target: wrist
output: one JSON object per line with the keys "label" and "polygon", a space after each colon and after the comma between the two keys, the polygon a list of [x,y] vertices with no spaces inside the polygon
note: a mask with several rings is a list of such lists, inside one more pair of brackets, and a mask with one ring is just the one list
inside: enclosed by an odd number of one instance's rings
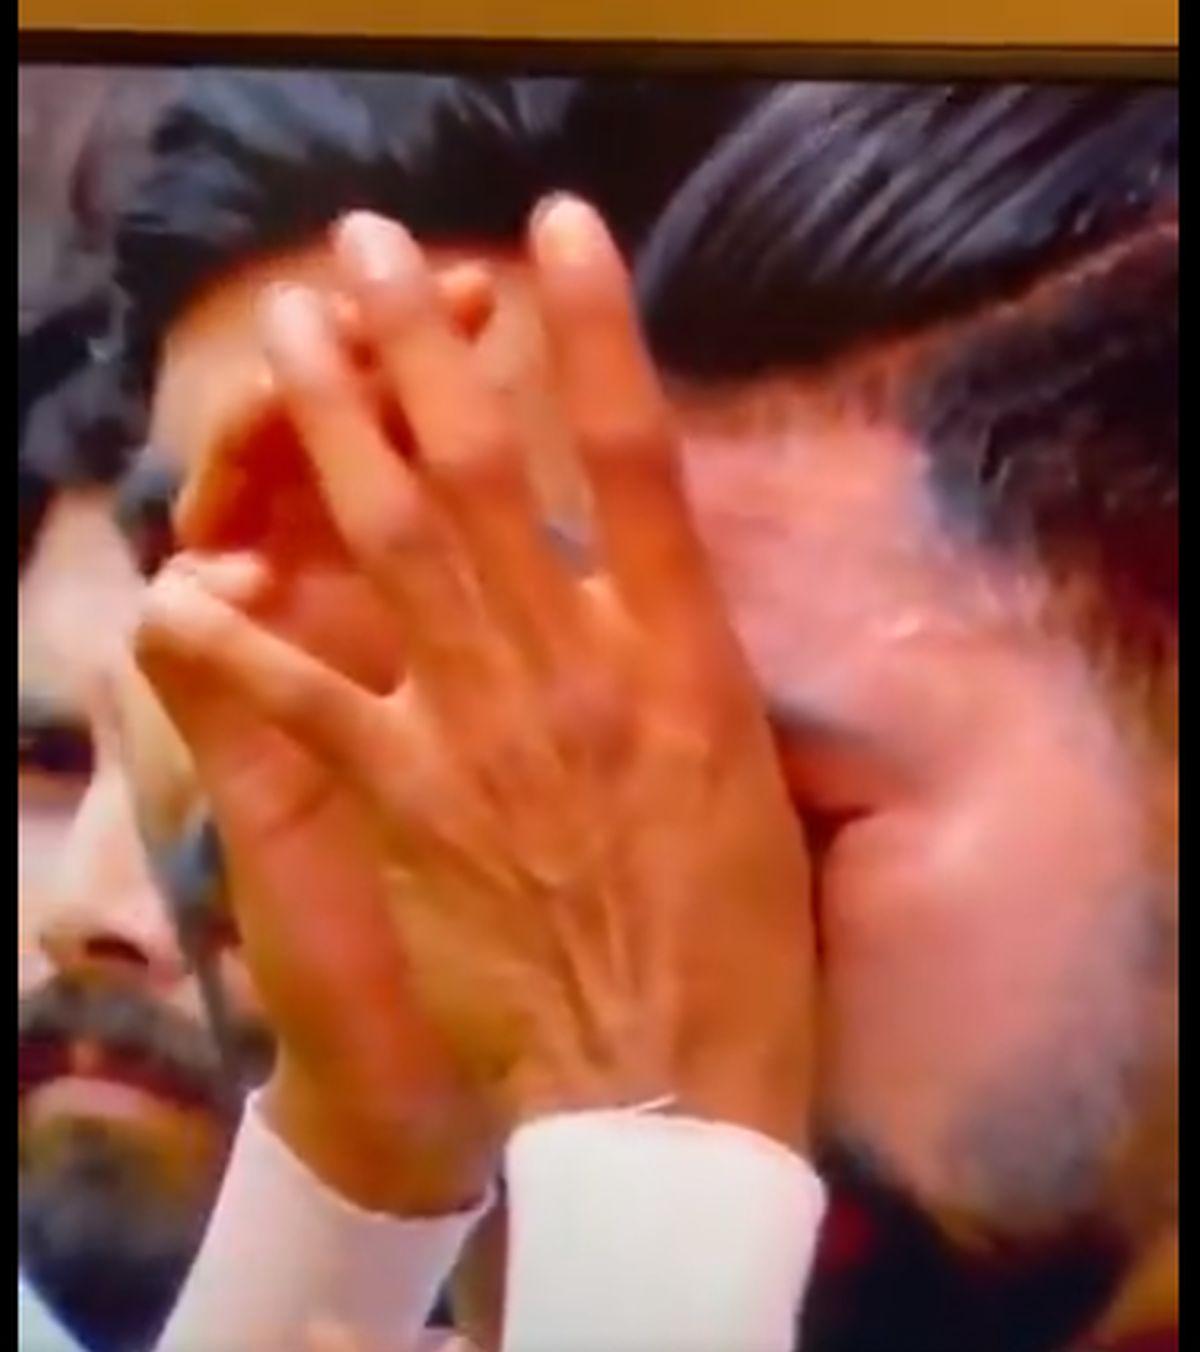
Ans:
{"label": "wrist", "polygon": [[584,1039],[565,1036],[565,1029],[552,1051],[532,1047],[516,1066],[506,1085],[510,1100],[505,1112],[515,1126],[542,1117],[596,1110],[632,1108],[674,1099],[674,1078],[667,1057],[646,1054],[647,1041],[633,1053],[610,1049],[606,1056],[584,1049]]}
{"label": "wrist", "polygon": [[474,1130],[456,1114],[420,1110],[414,1103],[412,1112],[379,1116],[339,1103],[281,1056],[279,1065],[260,1096],[264,1120],[289,1150],[326,1186],[360,1209],[404,1217],[445,1215],[473,1208],[486,1194],[494,1168],[494,1152],[482,1129]]}
{"label": "wrist", "polygon": [[769,1039],[761,1037],[734,1044],[700,1046],[680,1058],[677,1097],[672,1112],[747,1128],[772,1139],[806,1158],[811,1152],[814,1087],[814,1051],[809,1039],[792,1030],[790,1035]]}
{"label": "wrist", "polygon": [[743,1127],[774,1140],[804,1157],[811,1152],[811,1107],[813,1100],[813,1052],[806,1039],[796,1036],[778,1039],[771,1048],[762,1041],[714,1046],[712,1042],[651,1063],[641,1059],[601,1064],[584,1058],[541,1058],[527,1062],[514,1079],[516,1103],[513,1117],[517,1124],[546,1116],[600,1109],[634,1108]]}

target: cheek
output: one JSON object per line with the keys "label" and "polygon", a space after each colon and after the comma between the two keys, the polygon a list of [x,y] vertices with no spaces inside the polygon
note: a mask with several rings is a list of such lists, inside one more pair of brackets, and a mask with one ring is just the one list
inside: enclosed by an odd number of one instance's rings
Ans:
{"label": "cheek", "polygon": [[1023,756],[1014,752],[934,803],[902,811],[883,812],[849,828],[830,854],[824,889],[829,1086],[836,1112],[851,1119],[857,1131],[885,1139],[891,1152],[920,1160],[936,1154],[949,1131],[1002,1084],[1075,1049],[1126,1045],[1137,1020],[1143,980],[1138,948],[1147,892],[1135,816],[1117,785],[1044,755]]}
{"label": "cheek", "polygon": [[20,775],[19,780],[18,819],[18,988],[23,991],[33,988],[49,975],[49,964],[40,947],[39,937],[54,906],[55,883],[82,790],[48,792],[30,776]]}
{"label": "cheek", "polygon": [[69,835],[85,789],[83,783],[68,786],[48,785],[39,782],[41,776],[20,774],[18,784],[18,856],[19,878],[23,896],[25,887],[43,889],[52,878],[61,858],[61,850]]}
{"label": "cheek", "polygon": [[62,917],[93,931],[109,929],[143,949],[148,958],[165,971],[177,967],[178,953],[168,911],[159,890],[138,820],[135,787],[122,760],[111,753],[106,734],[97,733],[98,756],[96,769],[77,810],[57,866],[56,892]]}

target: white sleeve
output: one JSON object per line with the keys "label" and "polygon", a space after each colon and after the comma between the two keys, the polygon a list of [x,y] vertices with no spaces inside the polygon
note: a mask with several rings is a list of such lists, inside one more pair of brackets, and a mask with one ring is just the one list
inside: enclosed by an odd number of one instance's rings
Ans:
{"label": "white sleeve", "polygon": [[511,1208],[503,1352],[791,1352],[825,1205],[824,1187],[807,1163],[771,1139],[732,1125],[629,1111],[596,1111],[545,1118],[522,1127],[511,1139],[505,1160]]}
{"label": "white sleeve", "polygon": [[425,1321],[471,1230],[487,1209],[488,1200],[472,1211],[432,1218],[405,1219],[364,1212],[327,1189],[289,1150],[266,1124],[253,1095],[248,1103],[203,1245],[158,1347],[158,1352],[211,1352],[215,1349],[299,1349],[313,1320],[329,1320],[355,1330],[375,1352],[408,1352],[419,1340]]}

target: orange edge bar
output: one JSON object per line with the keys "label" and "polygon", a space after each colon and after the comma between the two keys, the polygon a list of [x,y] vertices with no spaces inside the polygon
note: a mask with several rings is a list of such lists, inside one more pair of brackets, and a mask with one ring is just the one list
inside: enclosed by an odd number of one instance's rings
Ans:
{"label": "orange edge bar", "polygon": [[241,0],[180,0],[165,6],[158,0],[18,0],[19,30],[159,35],[350,37],[429,40],[462,38],[509,41],[726,43],[954,47],[1178,48],[1178,6],[1175,0],[1008,0],[1003,4],[965,4],[958,0],[840,0],[836,5],[804,0],[668,0],[646,5],[645,0],[526,0],[498,5],[495,0],[407,0],[402,4],[380,4],[378,0],[262,0],[250,7]]}

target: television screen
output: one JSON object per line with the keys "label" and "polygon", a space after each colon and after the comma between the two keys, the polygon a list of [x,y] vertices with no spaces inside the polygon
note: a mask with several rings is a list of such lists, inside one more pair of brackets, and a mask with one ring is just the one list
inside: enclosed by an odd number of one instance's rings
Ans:
{"label": "television screen", "polygon": [[[503,1211],[454,1243],[424,1302],[335,1224],[327,1234],[295,1190],[358,1216],[460,1214],[503,1174],[519,1216],[506,1131],[548,1110],[649,1102],[774,1137],[821,1178],[829,1204],[790,1321],[803,1352],[1044,1352],[1174,1333],[1178,539],[1178,96],[1174,84],[1108,79],[809,79],[719,70],[515,71],[22,63],[18,87],[19,850],[19,1255],[22,1286],[83,1348],[149,1350],[176,1304],[182,1346],[297,1346],[307,1320],[396,1302],[396,1320],[458,1331],[485,1352],[503,1324]],[[654,1298],[680,1312],[671,1266],[705,1238],[680,1203],[678,1252],[639,1257],[640,1296],[601,1298],[655,1329]],[[536,1290],[569,1288],[569,1246],[541,1251]],[[614,1350],[601,1323],[528,1346]],[[519,1074],[541,1036],[559,1047],[550,1079]],[[620,1202],[637,1252],[641,1192]],[[414,1120],[439,1139],[404,1151]]]}

